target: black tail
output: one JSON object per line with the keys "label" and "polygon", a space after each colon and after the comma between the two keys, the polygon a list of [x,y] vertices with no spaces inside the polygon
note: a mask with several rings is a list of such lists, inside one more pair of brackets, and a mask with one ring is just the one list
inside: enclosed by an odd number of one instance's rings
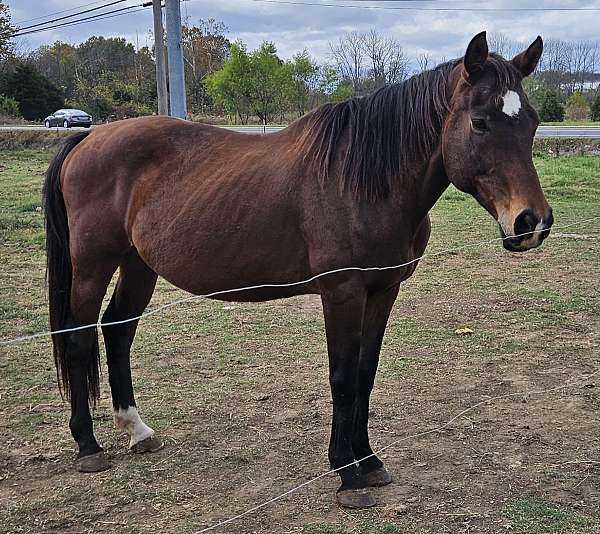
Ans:
{"label": "black tail", "polygon": [[[72,269],[69,245],[69,234],[68,219],[61,188],[60,176],[63,163],[70,151],[87,136],[89,132],[78,132],[64,140],[48,169],[43,189],[43,202],[45,214],[47,264],[46,276],[49,296],[49,307],[50,327],[52,331],[62,330],[72,325],[69,320],[72,274]],[[66,348],[67,334],[53,334],[53,349],[59,387],[63,396],[68,398],[70,393],[69,376]],[[90,398],[95,401],[99,394],[99,364],[96,332],[94,355],[90,358],[87,373]]]}

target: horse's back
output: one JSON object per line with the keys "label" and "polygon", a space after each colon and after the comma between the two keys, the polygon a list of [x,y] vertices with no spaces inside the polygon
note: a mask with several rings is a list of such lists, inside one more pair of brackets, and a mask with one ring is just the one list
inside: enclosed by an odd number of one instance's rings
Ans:
{"label": "horse's back", "polygon": [[118,122],[94,129],[70,156],[64,169],[63,182],[66,202],[73,214],[73,233],[83,243],[92,232],[100,245],[94,248],[96,254],[122,254],[121,250],[133,246],[151,268],[176,285],[197,293],[216,288],[257,283],[266,279],[286,281],[309,273],[306,249],[301,228],[301,182],[294,179],[294,165],[285,144],[279,136],[248,135],[165,117],[147,117]]}

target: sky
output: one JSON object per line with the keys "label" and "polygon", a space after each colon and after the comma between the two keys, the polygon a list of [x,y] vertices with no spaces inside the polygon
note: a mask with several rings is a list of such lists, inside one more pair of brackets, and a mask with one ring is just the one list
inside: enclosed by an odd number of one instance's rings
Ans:
{"label": "sky", "polygon": [[[201,19],[213,18],[223,22],[228,27],[227,36],[232,40],[241,39],[252,50],[265,40],[274,42],[281,57],[286,59],[305,48],[320,62],[329,61],[329,44],[350,31],[367,31],[374,28],[384,35],[399,39],[408,58],[414,58],[427,53],[433,60],[446,59],[462,56],[470,39],[481,30],[504,34],[527,45],[539,34],[543,37],[576,40],[600,40],[600,0],[583,1],[571,0],[444,0],[426,1],[412,0],[390,1],[362,0],[289,0],[302,2],[335,4],[336,8],[311,5],[293,5],[252,0],[186,0],[181,3],[182,16],[192,24]],[[18,38],[19,51],[26,52],[58,40],[76,44],[93,35],[121,36],[140,46],[151,45],[152,16],[150,7],[138,12],[85,24],[51,30]],[[4,0],[10,7],[13,22],[20,26],[39,23],[47,19],[29,20],[69,9],[74,9],[50,18],[59,17],[107,3],[111,0],[27,0]],[[386,8],[507,8],[520,9],[528,7],[597,8],[597,11],[428,11],[421,9],[388,9]],[[143,0],[129,0],[108,9],[140,4]],[[384,9],[365,9],[364,6],[377,6]]]}

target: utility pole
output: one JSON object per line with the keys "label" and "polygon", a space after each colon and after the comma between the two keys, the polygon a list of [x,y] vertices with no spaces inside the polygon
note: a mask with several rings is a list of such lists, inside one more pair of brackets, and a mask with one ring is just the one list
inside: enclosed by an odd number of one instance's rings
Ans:
{"label": "utility pole", "polygon": [[169,83],[169,91],[170,113],[173,116],[185,119],[187,114],[186,109],[186,101],[184,71],[183,52],[181,40],[181,23],[180,0],[165,0],[168,55]]}
{"label": "utility pole", "polygon": [[162,16],[161,0],[153,0],[152,4],[153,10],[154,34],[155,63],[156,69],[157,98],[158,100],[158,115],[169,115],[168,104],[168,98],[166,72],[165,50],[164,43]]}

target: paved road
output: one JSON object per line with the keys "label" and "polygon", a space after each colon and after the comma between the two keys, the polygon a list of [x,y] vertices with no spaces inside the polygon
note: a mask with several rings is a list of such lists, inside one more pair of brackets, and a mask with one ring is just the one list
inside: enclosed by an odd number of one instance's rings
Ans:
{"label": "paved road", "polygon": [[[600,126],[540,126],[537,131],[536,136],[542,138],[581,138],[600,139]],[[0,131],[18,131],[45,130],[45,126],[30,126],[0,125]],[[260,126],[252,126],[242,127],[232,126],[227,128],[238,132],[255,133],[262,133],[264,129]],[[266,133],[278,131],[281,127],[266,127]],[[78,128],[76,127],[71,130],[85,130],[85,128]],[[55,130],[63,130],[63,128],[52,128]]]}

